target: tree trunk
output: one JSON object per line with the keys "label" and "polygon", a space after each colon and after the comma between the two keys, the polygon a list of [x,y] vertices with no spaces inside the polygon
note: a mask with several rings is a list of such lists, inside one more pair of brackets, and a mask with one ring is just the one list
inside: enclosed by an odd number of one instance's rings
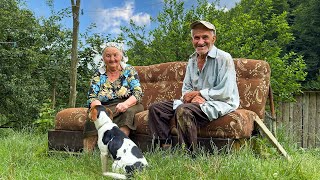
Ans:
{"label": "tree trunk", "polygon": [[53,85],[53,86],[52,90],[53,88],[52,93],[52,102],[51,100],[52,104],[52,109],[55,109],[56,103],[56,90],[57,92],[56,87],[56,83],[57,85],[56,80],[55,78]]}
{"label": "tree trunk", "polygon": [[74,1],[75,0],[71,0],[72,9],[73,23],[73,33],[72,37],[73,37],[72,43],[71,56],[71,60],[70,79],[70,90],[69,103],[69,107],[75,107],[76,101],[77,92],[76,88],[77,78],[77,74],[78,54],[78,44],[79,24],[79,14],[80,4],[80,0],[76,0],[76,5]]}

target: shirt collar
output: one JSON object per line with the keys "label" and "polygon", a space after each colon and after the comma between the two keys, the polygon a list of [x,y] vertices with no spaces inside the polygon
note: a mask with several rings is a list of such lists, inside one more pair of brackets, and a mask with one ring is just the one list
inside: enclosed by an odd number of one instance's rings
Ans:
{"label": "shirt collar", "polygon": [[216,46],[213,45],[211,49],[208,54],[209,57],[213,58],[213,59],[217,57],[217,53],[218,49],[217,50]]}

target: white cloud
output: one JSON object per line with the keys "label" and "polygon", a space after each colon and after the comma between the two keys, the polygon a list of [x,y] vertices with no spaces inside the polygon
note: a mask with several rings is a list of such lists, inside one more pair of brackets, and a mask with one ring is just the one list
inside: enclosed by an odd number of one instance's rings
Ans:
{"label": "white cloud", "polygon": [[93,17],[96,24],[98,28],[98,31],[103,32],[105,32],[113,34],[118,34],[121,32],[120,27],[120,25],[128,25],[131,19],[138,25],[148,25],[151,23],[150,20],[150,15],[146,13],[141,12],[137,13],[134,13],[134,5],[135,7],[134,1],[126,1],[124,5],[121,7],[115,7],[111,8],[103,9],[100,8],[96,10],[96,13],[94,17]]}
{"label": "white cloud", "polygon": [[150,15],[146,13],[139,13],[135,15],[131,18],[137,25],[141,26],[142,25],[146,25],[150,24]]}

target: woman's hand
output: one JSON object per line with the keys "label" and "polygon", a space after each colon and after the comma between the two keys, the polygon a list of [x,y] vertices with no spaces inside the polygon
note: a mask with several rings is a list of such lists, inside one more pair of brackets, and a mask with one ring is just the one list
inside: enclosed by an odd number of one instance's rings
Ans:
{"label": "woman's hand", "polygon": [[115,113],[125,112],[129,107],[125,102],[124,102],[117,104],[117,106],[115,108]]}

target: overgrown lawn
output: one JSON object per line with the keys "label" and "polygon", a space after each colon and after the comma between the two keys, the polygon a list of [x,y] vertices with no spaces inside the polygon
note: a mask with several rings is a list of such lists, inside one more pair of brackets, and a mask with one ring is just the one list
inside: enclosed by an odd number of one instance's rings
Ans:
{"label": "overgrown lawn", "polygon": [[[197,179],[209,180],[214,179],[269,179],[304,179],[308,180],[315,179],[320,179],[320,149],[304,150],[299,148],[295,148],[290,142],[281,142],[293,160],[289,163],[285,158],[279,155],[269,144],[265,139],[259,139],[255,141],[257,145],[253,147],[245,144],[239,151],[233,151],[230,153],[210,153],[200,152],[194,159],[187,153],[179,149],[168,151],[162,151],[157,149],[153,152],[144,153],[150,165],[147,170],[136,174],[134,179],[174,179],[178,180]],[[47,134],[34,133],[30,130],[16,131],[9,129],[0,129],[0,179],[108,179],[105,177],[101,176],[101,169],[99,151],[97,150],[89,154],[84,153],[74,154],[70,153],[48,152],[47,145]]]}

